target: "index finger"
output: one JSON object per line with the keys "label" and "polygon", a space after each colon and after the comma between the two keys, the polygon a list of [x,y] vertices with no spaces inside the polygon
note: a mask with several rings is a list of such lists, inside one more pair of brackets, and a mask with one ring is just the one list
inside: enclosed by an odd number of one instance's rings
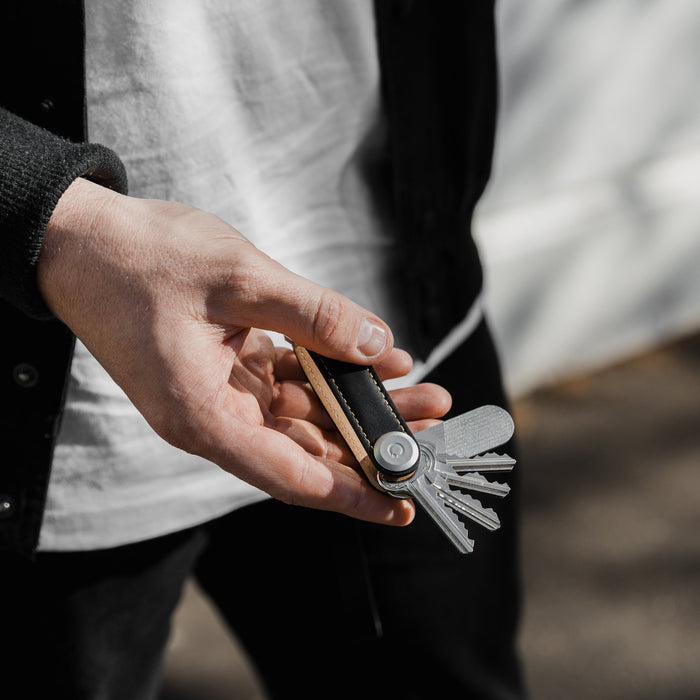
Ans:
{"label": "index finger", "polygon": [[[373,366],[378,375],[382,381],[403,376],[411,370],[413,363],[411,356],[405,351],[394,347],[387,358]],[[297,360],[293,351],[287,348],[275,347],[275,375],[278,380],[306,381],[306,377]]]}

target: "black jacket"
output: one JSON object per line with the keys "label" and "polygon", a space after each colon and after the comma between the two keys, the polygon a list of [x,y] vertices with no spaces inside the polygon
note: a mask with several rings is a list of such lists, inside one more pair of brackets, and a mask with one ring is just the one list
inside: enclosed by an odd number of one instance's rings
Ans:
{"label": "black jacket", "polygon": [[[74,339],[69,330],[49,314],[36,287],[36,264],[45,227],[61,194],[76,177],[83,176],[126,193],[126,175],[117,155],[102,146],[85,143],[84,19],[82,0],[4,0],[0,8],[0,174],[0,328],[0,389],[5,407],[0,420],[0,547],[31,553],[37,544],[55,439],[59,426]],[[484,187],[490,171],[496,108],[496,75],[493,3],[489,0],[444,3],[427,0],[376,0],[377,34],[384,104],[389,128],[389,168],[395,219],[402,238],[404,293],[417,348],[425,353],[464,316],[481,287],[481,265],[469,230],[473,208]]]}

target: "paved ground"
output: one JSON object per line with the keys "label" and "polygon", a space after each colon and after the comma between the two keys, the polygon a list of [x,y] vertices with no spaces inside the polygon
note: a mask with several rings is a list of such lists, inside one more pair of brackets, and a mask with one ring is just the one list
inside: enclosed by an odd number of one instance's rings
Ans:
{"label": "paved ground", "polygon": [[[538,392],[517,402],[515,414],[522,455],[519,467],[524,475],[523,554],[525,582],[525,612],[521,640],[533,700],[700,700],[700,337],[696,337],[596,374]],[[163,700],[259,700],[263,697],[244,660],[194,587],[189,588],[179,611],[168,656]]]}

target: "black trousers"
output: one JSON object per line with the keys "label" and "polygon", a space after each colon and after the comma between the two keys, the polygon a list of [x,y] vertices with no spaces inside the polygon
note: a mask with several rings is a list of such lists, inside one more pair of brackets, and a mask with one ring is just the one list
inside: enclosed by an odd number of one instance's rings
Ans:
{"label": "black trousers", "polygon": [[[92,552],[39,554],[33,563],[10,554],[0,555],[0,608],[2,612],[0,677],[3,699],[50,697],[73,700],[152,700],[158,697],[161,662],[173,612],[187,576],[194,576],[245,646],[271,698],[393,698],[431,700],[442,698],[520,699],[525,697],[516,649],[519,596],[517,541],[517,479],[510,479],[514,491],[497,506],[503,527],[493,534],[470,529],[477,541],[474,554],[459,556],[435,525],[420,513],[412,525],[399,529],[360,523],[344,516],[266,501],[198,527],[142,543]],[[484,403],[504,403],[497,361],[487,329],[484,325],[430,377],[453,391],[455,414]]]}

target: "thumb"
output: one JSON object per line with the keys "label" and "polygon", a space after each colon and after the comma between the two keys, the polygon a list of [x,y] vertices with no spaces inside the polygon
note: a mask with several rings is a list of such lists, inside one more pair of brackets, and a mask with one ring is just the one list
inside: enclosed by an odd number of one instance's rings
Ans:
{"label": "thumb", "polygon": [[283,334],[304,347],[335,359],[361,364],[371,364],[384,358],[393,347],[393,336],[388,326],[374,314],[335,291],[312,282],[292,272],[270,260],[276,267],[275,274],[265,276],[268,283],[259,285],[255,306],[248,312],[256,316],[249,325]]}

